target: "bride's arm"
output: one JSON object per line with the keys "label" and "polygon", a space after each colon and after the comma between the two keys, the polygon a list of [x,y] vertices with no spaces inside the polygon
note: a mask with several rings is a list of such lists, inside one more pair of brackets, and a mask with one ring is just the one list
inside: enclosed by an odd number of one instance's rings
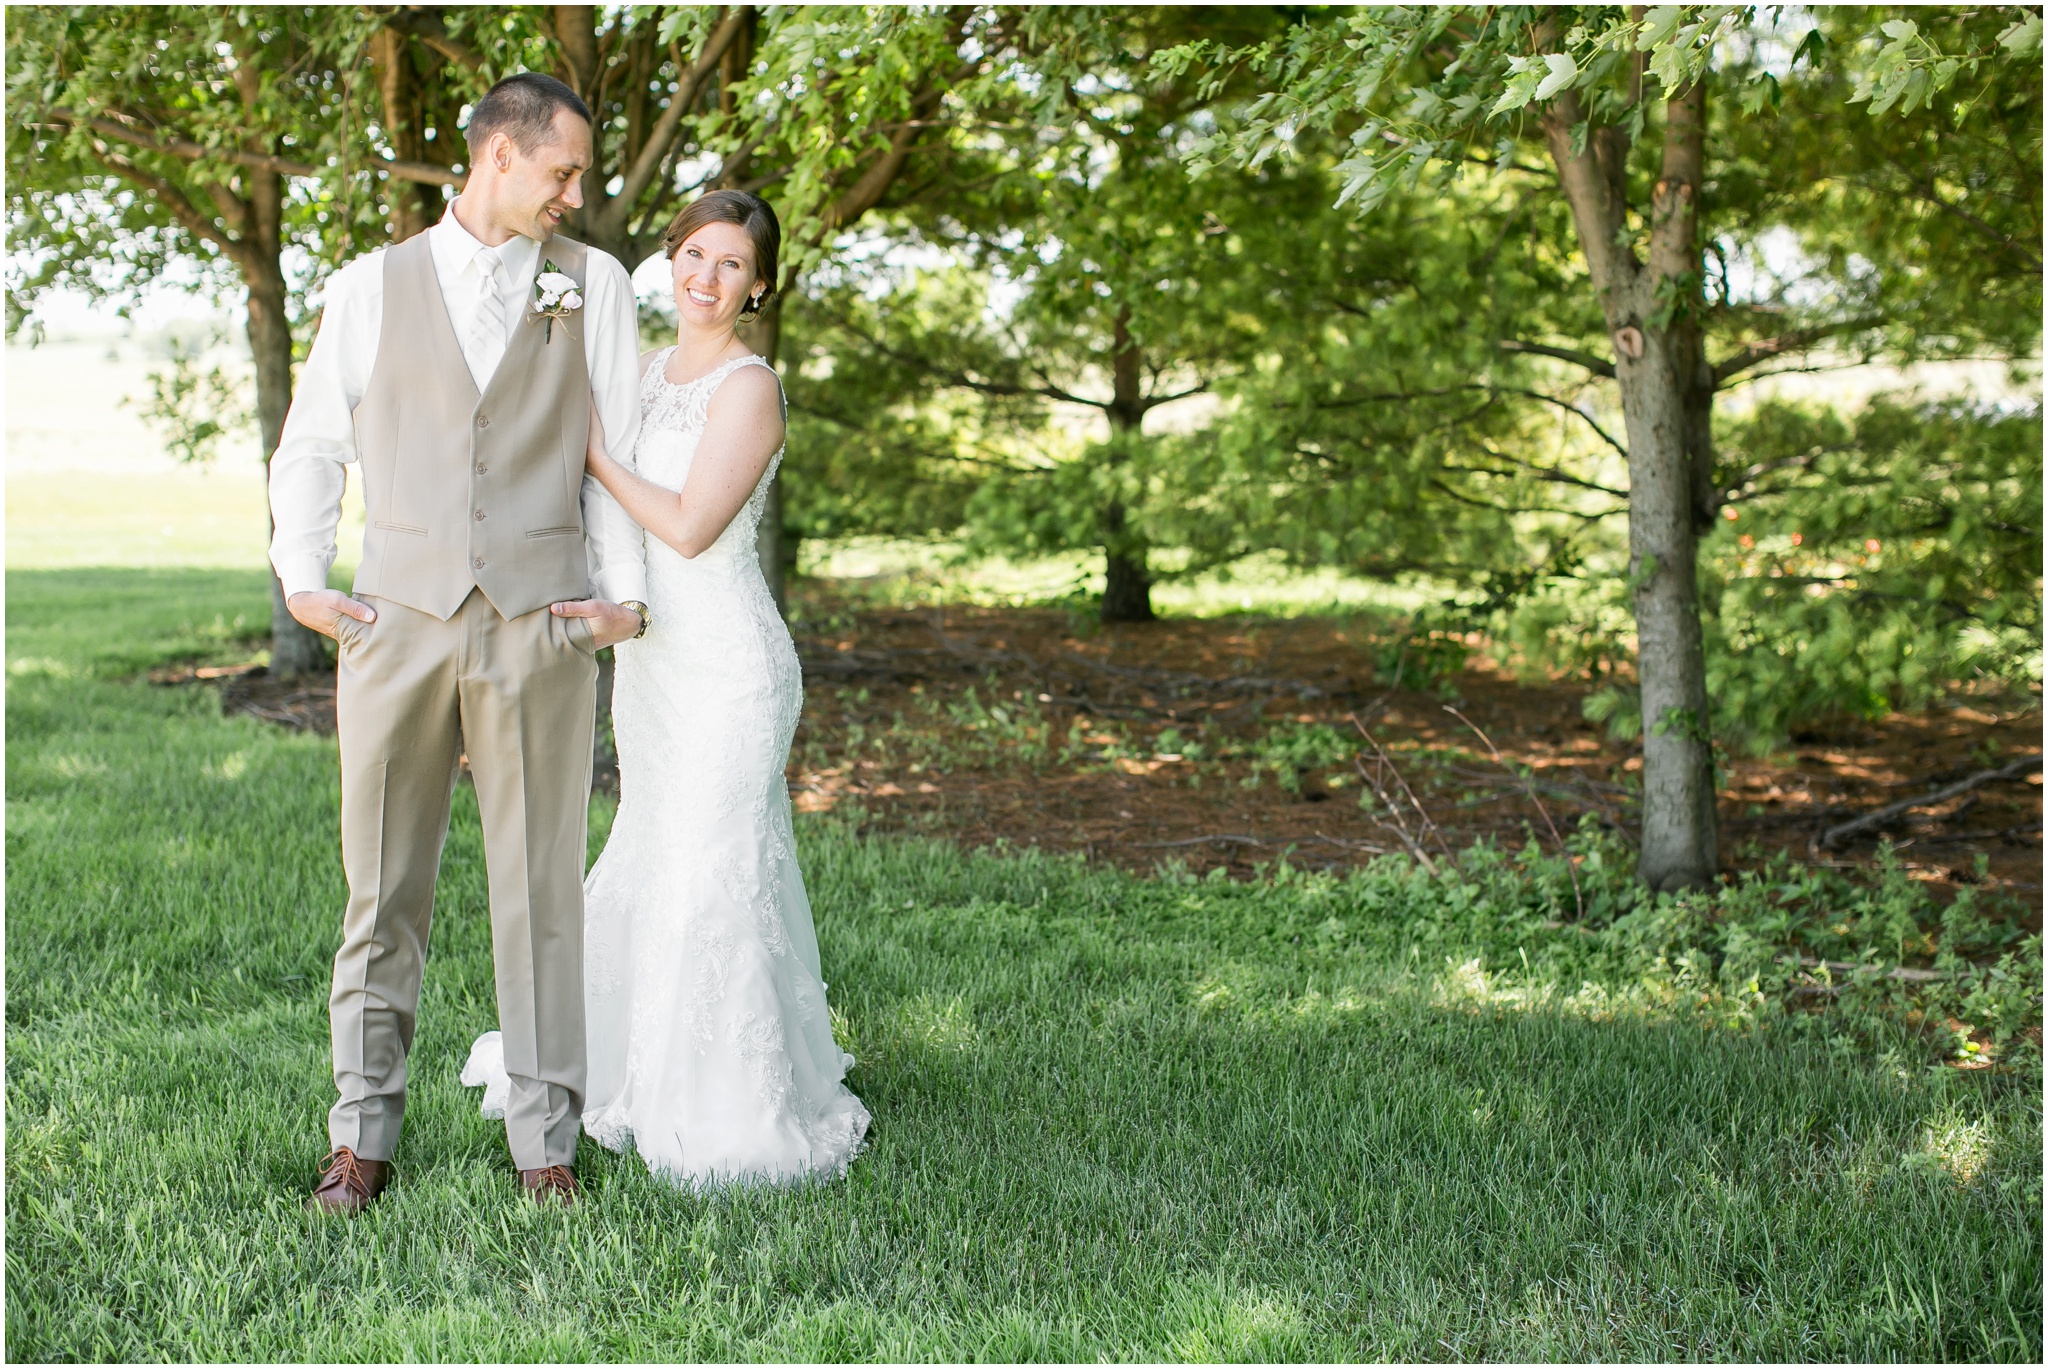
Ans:
{"label": "bride's arm", "polygon": [[697,556],[714,544],[750,496],[785,435],[777,379],[768,369],[749,365],[736,371],[718,387],[684,487],[679,493],[654,484],[612,459],[606,452],[601,426],[593,413],[586,468],[643,528],[688,559]]}

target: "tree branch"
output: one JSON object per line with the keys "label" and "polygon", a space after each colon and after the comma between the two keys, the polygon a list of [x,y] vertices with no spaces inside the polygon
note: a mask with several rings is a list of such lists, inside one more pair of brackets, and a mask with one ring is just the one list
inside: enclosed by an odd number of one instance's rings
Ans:
{"label": "tree branch", "polygon": [[745,28],[753,10],[748,6],[736,6],[706,41],[696,60],[684,71],[678,62],[678,87],[651,130],[625,177],[621,191],[612,201],[616,211],[607,205],[607,216],[623,220],[654,178],[689,108],[693,105],[703,82]]}
{"label": "tree branch", "polygon": [[[1505,453],[1490,445],[1482,444],[1481,449],[1494,458],[1519,467],[1534,478],[1549,483],[1556,483],[1599,493],[1626,503],[1628,496],[1627,492],[1609,487]],[[1446,466],[1445,469],[1469,469],[1476,472],[1495,474],[1510,478],[1517,476],[1517,471],[1491,471],[1482,467],[1462,468]]]}
{"label": "tree branch", "polygon": [[[1432,477],[1429,483],[1446,496],[1457,502],[1472,506],[1506,514],[1538,513],[1569,517],[1588,522],[1596,521],[1608,517],[1612,511],[1599,513],[1587,513],[1579,510],[1548,508],[1536,506],[1512,507],[1496,504],[1461,493],[1444,480]],[[1457,472],[1455,467],[1444,468]]]}
{"label": "tree branch", "polygon": [[1546,356],[1574,364],[1601,378],[1612,379],[1616,378],[1616,369],[1612,362],[1587,352],[1509,339],[1500,341],[1497,345],[1502,350],[1514,353]]}
{"label": "tree branch", "polygon": [[[319,177],[323,169],[307,163],[250,150],[230,147],[210,147],[173,135],[148,132],[144,122],[114,110],[103,116],[81,117],[64,110],[52,110],[48,117],[57,122],[44,127],[87,129],[118,141],[186,162],[221,160],[289,177]],[[461,187],[466,177],[448,168],[428,163],[370,158],[368,165],[402,180]]]}
{"label": "tree branch", "polygon": [[2031,266],[2036,275],[2042,272],[2042,258],[2039,253],[2030,251],[2011,234],[2003,234],[1977,216],[1940,196],[1932,179],[1925,178],[1912,183],[1918,196],[1964,221],[1996,242],[2002,250],[2012,253]]}
{"label": "tree branch", "polygon": [[461,190],[466,180],[466,174],[434,164],[392,159],[371,158],[367,163],[368,168],[386,171],[394,179],[427,184],[445,185]]}
{"label": "tree branch", "polygon": [[902,352],[873,337],[844,317],[828,315],[835,324],[882,355],[954,386],[1001,397],[1033,396],[1052,399],[1106,411],[1112,406],[1113,401],[1097,401],[1073,394],[1049,383],[1033,386],[1007,382],[979,380],[965,374],[935,365],[920,357]]}
{"label": "tree branch", "polygon": [[472,71],[482,71],[485,61],[479,53],[449,36],[438,8],[403,6],[383,16],[387,26],[413,37],[444,58]]}
{"label": "tree branch", "polygon": [[230,147],[209,147],[184,138],[152,131],[144,121],[116,110],[97,116],[80,116],[67,110],[57,109],[48,112],[54,128],[87,129],[117,141],[184,161],[222,160],[287,176],[308,177],[320,174],[318,169],[309,164],[254,151]]}
{"label": "tree branch", "polygon": [[[875,205],[893,182],[912,151],[923,122],[931,118],[946,91],[975,70],[973,63],[967,63],[950,74],[947,80],[927,87],[914,100],[907,120],[893,131],[887,148],[821,216],[821,237],[849,224]],[[950,45],[956,50],[961,42],[969,9],[957,6],[949,32]]]}
{"label": "tree branch", "polygon": [[1210,388],[1208,382],[1204,381],[1189,388],[1168,394],[1151,397],[1141,401],[1141,410],[1147,412],[1156,407],[1205,392]]}
{"label": "tree branch", "polygon": [[211,218],[201,213],[178,187],[167,180],[144,170],[123,155],[108,152],[103,159],[118,175],[147,191],[191,233],[215,244],[239,263],[243,253],[241,245],[215,225]]}
{"label": "tree branch", "polygon": [[1491,392],[1521,395],[1558,408],[1578,418],[1592,428],[1594,432],[1624,459],[1628,457],[1628,450],[1594,419],[1575,406],[1563,400],[1538,391],[1513,387],[1487,387]]}
{"label": "tree branch", "polygon": [[1712,371],[1715,389],[1719,390],[1728,379],[1769,358],[1790,351],[1798,351],[1826,338],[1870,329],[1886,322],[1886,315],[1876,314],[1841,320],[1797,330],[1751,344],[1714,365]]}
{"label": "tree branch", "polygon": [[851,187],[829,206],[821,217],[822,233],[830,234],[872,208],[893,181],[908,157],[919,131],[912,120],[899,127],[892,136],[888,147],[862,174]]}

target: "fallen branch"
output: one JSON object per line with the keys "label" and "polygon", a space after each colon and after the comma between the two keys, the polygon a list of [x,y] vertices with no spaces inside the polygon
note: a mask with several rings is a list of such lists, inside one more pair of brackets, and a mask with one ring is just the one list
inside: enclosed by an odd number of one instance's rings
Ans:
{"label": "fallen branch", "polygon": [[1845,805],[1821,805],[1778,813],[1734,816],[1723,820],[1726,826],[1743,827],[1800,826],[1851,813],[1856,810]]}
{"label": "fallen branch", "polygon": [[1262,846],[1268,844],[1260,839],[1246,836],[1229,834],[1215,834],[1192,838],[1160,842],[1132,843],[1133,848],[1144,849],[1155,849],[1186,846],[1220,842],[1256,846]]}
{"label": "fallen branch", "polygon": [[1416,815],[1420,836],[1433,836],[1448,859],[1450,851],[1439,830],[1383,747],[1355,714],[1349,718],[1375,754],[1374,768],[1368,770],[1363,755],[1354,757],[1355,768],[1381,805],[1394,820],[1392,827],[1373,816],[1375,824],[1396,834],[1411,855],[1426,872],[1433,876],[1438,873],[1436,864],[1424,850],[1403,814],[1400,801],[1383,781],[1390,774]]}
{"label": "fallen branch", "polygon": [[1379,855],[1393,854],[1387,848],[1366,842],[1335,838],[1319,832],[1312,835],[1314,839],[1345,850],[1360,851],[1368,854]]}
{"label": "fallen branch", "polygon": [[1821,848],[1831,848],[1840,841],[1880,827],[1885,823],[1913,809],[1933,805],[1961,795],[1985,784],[2019,778],[2040,770],[2043,757],[2036,755],[2012,762],[2005,766],[1981,771],[1955,783],[1917,797],[1892,804],[1828,830],[1821,835],[1818,844]]}
{"label": "fallen branch", "polygon": [[[1573,887],[1578,918],[1583,921],[1585,913],[1584,898],[1573,860],[1560,834],[1527,774],[1519,774],[1524,790],[1537,809],[1552,837],[1558,855],[1564,862]],[[1443,710],[1457,718],[1476,734],[1486,746],[1497,764],[1513,772],[1514,767],[1508,765],[1486,733],[1453,706],[1445,705]]]}
{"label": "fallen branch", "polygon": [[[1832,975],[1866,974],[1879,972],[1882,967],[1876,965],[1826,960],[1801,956],[1790,957],[1800,969],[1824,969]],[[1884,978],[1913,983],[1941,982],[1953,979],[1953,975],[1948,972],[1900,966],[1883,972]],[[1840,986],[1826,986],[1838,992]]]}

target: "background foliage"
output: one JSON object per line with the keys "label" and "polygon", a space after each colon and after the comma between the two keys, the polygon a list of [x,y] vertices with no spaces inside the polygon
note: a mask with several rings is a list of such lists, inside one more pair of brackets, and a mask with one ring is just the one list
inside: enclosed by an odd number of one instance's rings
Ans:
{"label": "background foliage", "polygon": [[[1611,345],[1532,111],[1577,91],[1597,113],[1638,53],[1645,78],[1708,83],[1698,311],[1715,369],[1713,523],[1698,551],[1714,732],[1731,744],[1770,747],[1805,725],[1923,705],[1961,690],[2028,691],[2039,682],[2040,23],[2036,11],[1668,7],[1647,11],[1288,10],[445,6],[385,10],[17,7],[9,30],[9,328],[57,285],[123,298],[168,275],[229,296],[271,276],[301,355],[332,265],[429,220],[460,171],[462,109],[491,78],[522,67],[553,70],[590,89],[602,116],[584,235],[637,258],[675,206],[707,184],[749,185],[773,197],[790,229],[783,308],[762,343],[782,359],[794,407],[777,564],[803,539],[871,535],[946,540],[970,555],[1092,551],[1106,574],[1106,614],[1145,617],[1152,583],[1257,561],[1342,571],[1423,592],[1416,657],[1475,627],[1524,669],[1578,671],[1611,686],[1592,706],[1622,729],[1636,727],[1625,543],[1628,491]],[[2014,367],[2013,398],[1994,403],[1901,385],[1802,391],[1760,376],[1969,359]],[[157,403],[196,455],[235,430],[228,387],[187,367],[167,374]],[[1634,196],[1658,173],[1647,133],[1623,171]],[[1554,18],[1558,51],[1530,56],[1525,35]],[[259,373],[256,402],[270,414],[287,400]]]}

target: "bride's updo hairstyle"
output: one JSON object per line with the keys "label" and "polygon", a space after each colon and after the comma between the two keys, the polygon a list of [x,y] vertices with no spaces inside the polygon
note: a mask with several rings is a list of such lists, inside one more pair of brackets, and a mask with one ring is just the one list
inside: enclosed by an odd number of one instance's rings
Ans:
{"label": "bride's updo hairstyle", "polygon": [[752,240],[755,256],[756,280],[765,286],[756,302],[751,299],[739,315],[740,321],[750,321],[777,291],[780,226],[775,212],[765,200],[749,192],[737,190],[710,190],[682,209],[662,234],[661,243],[665,256],[671,260],[684,242],[709,223],[729,223],[743,228]]}

